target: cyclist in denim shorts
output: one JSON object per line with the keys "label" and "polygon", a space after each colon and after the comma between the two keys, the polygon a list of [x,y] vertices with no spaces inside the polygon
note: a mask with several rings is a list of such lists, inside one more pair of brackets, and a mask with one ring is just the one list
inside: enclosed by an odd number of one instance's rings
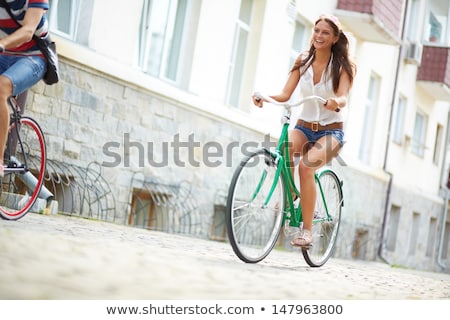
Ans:
{"label": "cyclist in denim shorts", "polygon": [[[336,16],[328,15],[321,15],[315,23],[309,50],[300,54],[290,72],[286,83],[281,93],[270,97],[280,102],[288,101],[298,85],[303,96],[316,95],[327,99],[325,104],[315,101],[306,102],[302,108],[294,130],[289,131],[291,169],[294,173],[294,157],[302,156],[299,163],[300,188],[302,195],[300,201],[303,217],[303,229],[299,236],[291,241],[291,245],[301,247],[307,247],[311,245],[312,239],[311,230],[316,197],[316,188],[314,178],[315,171],[329,162],[336,156],[343,145],[344,134],[343,129],[343,116],[340,110],[346,106],[348,97],[353,81],[357,66],[349,59],[349,43]],[[263,101],[253,97],[253,101],[256,106],[262,107]]]}
{"label": "cyclist in denim shorts", "polygon": [[[48,0],[8,0],[6,1],[0,1],[0,179],[3,175],[3,155],[8,133],[9,119],[9,112],[7,100],[10,96],[15,96],[24,92],[43,78],[46,71],[47,62],[35,42],[32,38],[33,34],[39,35],[43,35],[48,32],[48,24],[45,13],[49,9]],[[10,16],[10,12],[14,15],[15,20]],[[19,26],[15,21],[19,22]]]}

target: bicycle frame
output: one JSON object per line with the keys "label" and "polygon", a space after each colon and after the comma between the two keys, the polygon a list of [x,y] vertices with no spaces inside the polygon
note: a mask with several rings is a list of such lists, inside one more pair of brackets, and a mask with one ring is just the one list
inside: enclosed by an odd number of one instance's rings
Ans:
{"label": "bicycle frame", "polygon": [[[10,165],[4,168],[4,173],[19,173],[19,178],[28,188],[33,189],[36,187],[37,181],[36,177],[30,172],[26,156],[21,163],[15,156],[16,152],[15,147],[19,146],[21,152],[26,153],[19,131],[20,131],[20,122],[22,114],[19,104],[13,96],[8,99],[8,104],[12,110],[10,118],[8,141],[7,143],[14,146],[14,149],[9,150],[10,154],[7,155],[8,159]],[[44,199],[49,199],[53,197],[53,194],[43,185],[39,193],[39,198]]]}
{"label": "bicycle frame", "polygon": [[[287,207],[285,209],[283,220],[283,225],[287,219],[289,219],[289,226],[298,228],[303,220],[302,211],[300,204],[296,209],[294,205],[293,192],[300,199],[300,192],[295,185],[295,181],[290,169],[289,145],[288,132],[291,114],[291,106],[286,106],[286,115],[283,116],[282,121],[282,130],[275,151],[268,150],[276,159],[277,168],[273,184],[265,202],[266,206],[269,202],[280,176],[284,179],[285,184],[284,185],[287,203]],[[313,219],[313,224],[325,221],[330,221],[331,219],[327,204],[324,197],[324,192],[316,171],[315,176],[315,180],[319,187],[319,192],[324,204],[326,214],[326,218],[318,219],[317,218]],[[310,97],[298,103],[300,104],[311,98],[318,98],[316,97]],[[259,186],[255,192],[255,197],[259,190]],[[262,177],[261,182],[266,178]]]}
{"label": "bicycle frame", "polygon": [[[13,97],[9,97],[8,103],[12,110],[10,117],[8,143],[14,146],[20,146],[22,152],[24,153],[23,146],[19,132],[20,128],[20,122],[21,114],[19,106]],[[5,167],[4,170],[5,173],[13,172],[20,173],[26,173],[28,167],[25,158],[23,164],[18,162],[14,157],[16,150],[9,150],[11,153],[7,155],[9,159],[14,165],[14,167]]]}

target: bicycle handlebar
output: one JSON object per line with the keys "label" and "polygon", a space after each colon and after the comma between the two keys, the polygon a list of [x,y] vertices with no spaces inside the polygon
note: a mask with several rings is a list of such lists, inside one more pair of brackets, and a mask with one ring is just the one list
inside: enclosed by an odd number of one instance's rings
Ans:
{"label": "bicycle handlebar", "polygon": [[[273,104],[290,108],[299,106],[308,101],[315,100],[317,100],[324,104],[328,103],[327,102],[327,99],[321,98],[323,97],[313,95],[311,96],[307,96],[295,103],[291,104],[286,101],[284,102],[279,102],[269,97],[258,92],[254,93],[255,98],[257,101],[261,99]],[[336,108],[334,112],[340,112],[340,108]]]}

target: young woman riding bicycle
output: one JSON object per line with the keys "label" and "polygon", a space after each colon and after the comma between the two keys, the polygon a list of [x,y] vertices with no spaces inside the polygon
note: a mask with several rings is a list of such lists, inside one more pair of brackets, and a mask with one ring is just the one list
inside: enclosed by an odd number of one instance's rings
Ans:
{"label": "young woman riding bicycle", "polygon": [[[316,187],[314,177],[315,171],[331,161],[338,153],[344,143],[343,116],[340,109],[346,106],[348,97],[353,81],[356,68],[349,58],[349,43],[339,21],[335,16],[327,15],[321,15],[315,23],[309,51],[303,53],[298,57],[280,94],[269,96],[275,100],[281,102],[289,100],[298,84],[303,96],[316,95],[328,100],[323,104],[313,101],[307,102],[302,108],[295,129],[289,132],[289,139],[291,143],[289,152],[292,174],[294,170],[294,157],[302,157],[299,163],[299,171],[301,196],[300,203],[303,214],[303,229],[299,236],[291,241],[291,245],[301,247],[310,247],[312,240],[311,232],[316,198]],[[263,107],[263,101],[254,96],[253,101],[256,106]]]}

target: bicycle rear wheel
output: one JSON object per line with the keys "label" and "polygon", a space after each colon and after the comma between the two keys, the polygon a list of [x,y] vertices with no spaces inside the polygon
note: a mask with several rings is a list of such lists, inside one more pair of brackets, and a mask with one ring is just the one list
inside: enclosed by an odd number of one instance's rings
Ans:
{"label": "bicycle rear wheel", "polygon": [[[16,220],[21,218],[31,210],[39,210],[33,207],[37,200],[44,181],[46,162],[46,146],[43,133],[37,122],[32,118],[23,116],[20,119],[19,137],[18,142],[14,143],[13,139],[9,139],[6,148],[4,163],[5,167],[5,174],[1,181],[0,208],[0,215],[3,219],[12,220]],[[12,131],[16,130],[15,126]]]}
{"label": "bicycle rear wheel", "polygon": [[312,246],[307,249],[302,247],[302,251],[305,261],[312,267],[319,267],[325,264],[333,253],[339,229],[343,199],[341,182],[333,171],[326,169],[316,175],[317,196],[313,222],[312,239]]}
{"label": "bicycle rear wheel", "polygon": [[270,252],[276,244],[279,237],[282,225],[285,202],[285,194],[284,183],[281,175],[277,175],[277,165],[274,157],[267,149],[260,149],[243,160],[235,172],[230,185],[227,201],[226,218],[228,237],[235,254],[243,261],[249,263],[256,263],[264,259]]}

